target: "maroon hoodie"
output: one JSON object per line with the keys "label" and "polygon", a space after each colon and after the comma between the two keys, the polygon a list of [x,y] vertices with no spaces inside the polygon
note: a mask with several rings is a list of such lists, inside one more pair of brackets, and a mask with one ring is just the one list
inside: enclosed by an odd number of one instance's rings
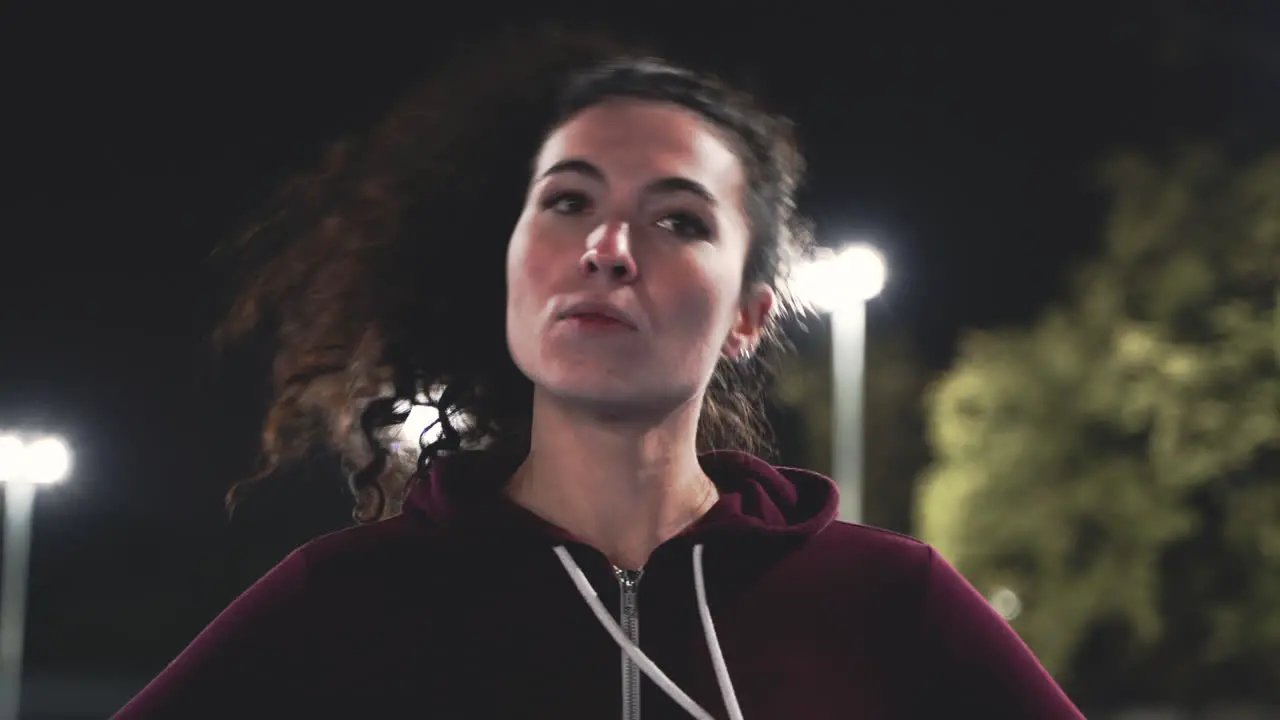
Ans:
{"label": "maroon hoodie", "polygon": [[[322,537],[291,554],[223,613],[116,718],[559,718],[692,718],[670,695],[685,695],[713,718],[734,718],[727,705],[736,702],[745,720],[951,718],[1050,720],[1083,718],[1016,635],[979,594],[931,548],[905,536],[836,521],[837,493],[830,480],[801,470],[777,469],[743,453],[717,452],[700,458],[722,497],[697,524],[657,549],[641,574],[616,571],[601,553],[507,500],[501,489],[515,465],[472,453],[437,463],[430,479],[414,488],[401,516]],[[665,691],[641,664],[671,683]],[[595,612],[585,599],[599,593]]]}

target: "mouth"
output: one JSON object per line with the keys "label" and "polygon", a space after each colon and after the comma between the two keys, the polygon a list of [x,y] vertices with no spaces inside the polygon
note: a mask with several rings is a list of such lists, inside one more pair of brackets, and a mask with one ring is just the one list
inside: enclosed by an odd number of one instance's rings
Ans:
{"label": "mouth", "polygon": [[637,326],[624,312],[605,303],[578,303],[568,308],[560,314],[560,319],[589,327],[604,328],[615,327],[636,330]]}
{"label": "mouth", "polygon": [[606,327],[613,326],[621,328],[629,327],[625,323],[615,318],[605,315],[594,313],[582,313],[570,315],[565,319],[586,325],[596,327]]}

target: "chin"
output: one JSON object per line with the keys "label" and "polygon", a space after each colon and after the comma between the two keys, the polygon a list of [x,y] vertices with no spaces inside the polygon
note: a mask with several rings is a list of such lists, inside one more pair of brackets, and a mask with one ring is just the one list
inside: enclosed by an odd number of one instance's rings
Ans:
{"label": "chin", "polygon": [[534,381],[540,392],[560,403],[606,418],[654,418],[668,415],[691,400],[696,393],[696,388],[684,389],[665,383],[661,385],[638,382],[613,376],[593,378],[580,373],[571,378],[560,378],[561,382],[538,380]]}
{"label": "chin", "polygon": [[582,372],[566,377],[542,379],[536,384],[548,394],[556,398],[576,403],[631,404],[641,400],[645,394],[633,381],[614,376],[591,377],[592,373]]}

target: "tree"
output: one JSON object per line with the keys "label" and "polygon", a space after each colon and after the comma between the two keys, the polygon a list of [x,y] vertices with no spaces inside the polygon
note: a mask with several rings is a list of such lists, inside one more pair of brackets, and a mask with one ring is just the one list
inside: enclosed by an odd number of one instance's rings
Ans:
{"label": "tree", "polygon": [[1020,597],[1023,610],[1012,623],[1049,669],[1084,692],[1199,696],[1280,687],[1280,336],[1276,275],[1280,262],[1280,154],[1242,165],[1211,149],[1191,147],[1162,162],[1128,155],[1108,164],[1102,176],[1113,197],[1102,256],[1078,274],[1069,298],[1028,329],[975,333],[964,339],[958,360],[930,391],[927,434],[936,460],[923,477],[919,508],[921,533],[985,593],[1008,587]]}

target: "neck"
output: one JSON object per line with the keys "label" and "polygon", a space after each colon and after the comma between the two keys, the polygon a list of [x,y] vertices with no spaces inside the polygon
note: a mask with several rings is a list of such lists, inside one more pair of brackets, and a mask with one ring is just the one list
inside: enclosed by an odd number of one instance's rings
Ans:
{"label": "neck", "polygon": [[512,500],[571,533],[603,552],[615,566],[626,569],[640,569],[654,549],[689,526],[705,513],[718,497],[715,487],[699,466],[696,451],[696,430],[700,397],[654,424],[605,421],[535,391],[530,453],[511,481],[508,492]]}

